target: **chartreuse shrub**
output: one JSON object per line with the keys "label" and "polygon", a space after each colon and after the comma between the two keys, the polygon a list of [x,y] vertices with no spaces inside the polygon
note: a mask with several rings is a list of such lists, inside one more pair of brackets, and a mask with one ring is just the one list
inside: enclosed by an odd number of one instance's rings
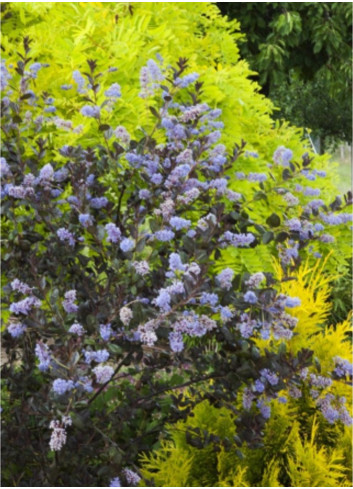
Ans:
{"label": "chartreuse shrub", "polygon": [[[352,486],[352,431],[346,426],[333,424],[334,412],[327,402],[332,394],[320,393],[325,378],[334,371],[333,381],[327,382],[330,386],[330,392],[340,396],[345,396],[351,406],[351,385],[340,381],[344,375],[339,366],[348,364],[351,359],[350,318],[335,327],[324,327],[330,306],[326,301],[330,293],[327,279],[322,273],[325,263],[318,263],[312,270],[306,263],[298,269],[295,280],[281,282],[281,292],[301,298],[301,306],[295,309],[294,315],[299,319],[293,337],[286,342],[286,349],[295,354],[303,346],[312,349],[314,358],[314,370],[302,372],[312,385],[310,390],[298,384],[290,399],[283,398],[271,403],[271,417],[267,423],[262,446],[251,450],[239,443],[235,421],[240,402],[224,406],[212,405],[207,400],[196,406],[188,418],[167,427],[169,438],[161,441],[160,447],[152,452],[143,454],[140,459],[142,467],[141,472],[144,478],[157,486],[166,487],[212,486],[237,487],[255,486],[270,487],[284,486],[297,487],[333,487]],[[255,343],[262,349],[277,348],[276,343],[255,339]],[[317,414],[313,408],[316,399],[323,407],[323,414]],[[280,280],[282,273],[280,267],[275,266]],[[178,472],[171,468],[182,467]]]}
{"label": "chartreuse shrub", "polygon": [[318,436],[319,425],[313,416],[304,433],[299,421],[293,420],[293,416],[298,416],[298,412],[288,406],[278,404],[273,406],[273,414],[266,427],[262,448],[253,449],[238,448],[235,442],[234,415],[231,410],[210,405],[208,401],[204,401],[192,411],[193,416],[168,427],[170,437],[169,441],[163,441],[158,449],[149,454],[143,454],[140,459],[141,473],[144,478],[142,485],[146,483],[159,487],[249,487],[253,486],[270,487],[339,487],[351,485],[351,433],[349,429],[333,430],[335,437],[335,445],[323,445]]}
{"label": "chartreuse shrub", "polygon": [[[85,89],[81,84],[81,73],[86,71],[86,58],[98,59],[101,76],[98,82],[105,88],[118,81],[124,95],[113,111],[105,112],[103,126],[108,126],[107,136],[122,123],[134,138],[141,138],[143,128],[148,131],[154,127],[155,119],[149,108],[155,101],[140,97],[140,70],[148,58],[162,57],[166,67],[180,57],[187,58],[190,72],[197,72],[203,80],[202,100],[211,106],[222,109],[222,119],[225,125],[221,140],[231,153],[235,142],[240,145],[242,140],[246,141],[246,151],[239,155],[226,173],[231,179],[230,188],[237,192],[239,187],[250,203],[244,208],[255,221],[267,219],[274,213],[281,218],[282,224],[291,211],[279,190],[294,192],[298,202],[293,214],[306,213],[308,196],[313,195],[329,203],[335,195],[335,174],[327,155],[316,157],[315,168],[322,173],[298,170],[294,179],[286,172],[280,181],[277,163],[281,156],[273,153],[281,146],[290,148],[293,153],[293,164],[300,161],[305,152],[312,156],[310,144],[302,138],[302,131],[285,124],[275,124],[271,118],[273,107],[270,101],[258,93],[259,86],[249,79],[251,72],[247,63],[239,58],[238,42],[241,38],[239,22],[221,16],[216,5],[209,3],[130,3],[70,2],[66,3],[8,2],[2,6],[2,35],[3,57],[8,60],[11,73],[15,68],[15,61],[23,35],[32,37],[31,63],[37,63],[32,74],[47,100],[53,100],[45,110],[53,110],[53,123],[60,129],[55,132],[56,145],[71,144],[96,144],[101,140],[94,119],[82,116],[76,93],[76,87],[84,97]],[[257,253],[242,249],[236,249],[222,253],[221,267],[230,267],[237,273],[248,271],[252,273],[260,269],[272,271],[271,255],[275,244],[259,247]],[[335,238],[336,250],[327,263],[328,273],[338,271],[342,277],[348,277],[347,257],[351,257],[351,238],[349,230],[336,232],[329,232]],[[278,186],[278,194],[267,200],[269,189],[273,183],[273,172]],[[314,263],[315,259],[312,253],[323,253],[319,242],[311,249],[306,249]],[[259,180],[252,180],[252,173],[262,173],[257,178],[266,178],[254,194],[254,188]],[[342,314],[346,314],[348,298],[345,299]],[[160,133],[153,136],[160,142],[164,138]],[[109,169],[105,169],[112,180],[116,177]],[[43,105],[35,114],[40,117],[44,109]],[[260,205],[252,205],[252,196],[258,201]],[[335,206],[346,205],[338,200]],[[329,177],[322,178],[326,171]],[[241,176],[243,171],[247,178]]]}
{"label": "chartreuse shrub", "polygon": [[[294,337],[297,319],[291,312],[302,302],[282,292],[280,281],[270,273],[236,274],[232,268],[217,265],[224,251],[269,245],[279,259],[284,280],[295,279],[297,268],[310,245],[327,253],[334,238],[326,229],[335,226],[337,235],[344,234],[351,216],[342,210],[349,205],[349,194],[344,204],[336,199],[329,207],[324,200],[317,202],[317,191],[303,189],[306,209],[298,213],[297,197],[290,192],[298,177],[309,175],[325,178],[308,154],[297,160],[290,149],[277,148],[272,168],[271,186],[261,172],[253,172],[234,189],[228,173],[244,152],[244,143],[228,151],[221,143],[221,111],[204,103],[198,74],[189,70],[183,57],[172,67],[148,58],[141,70],[140,96],[150,105],[155,124],[133,137],[123,125],[113,129],[108,121],[124,102],[124,88],[92,59],[88,59],[84,73],[75,72],[74,111],[58,106],[50,93],[41,91],[38,73],[45,68],[31,57],[31,41],[26,37],[12,71],[2,62],[2,215],[5,238],[3,246],[4,294],[4,346],[7,357],[3,367],[4,397],[3,480],[6,485],[57,486],[135,485],[139,482],[138,455],[153,448],[166,425],[188,417],[193,407],[207,398],[212,406],[233,407],[236,444],[250,451],[259,447],[274,404],[284,397],[294,406],[301,387],[312,396],[308,406],[336,429],[351,422],[344,398],[330,386],[347,381],[352,366],[342,357],[321,376],[320,365],[306,345],[293,352],[285,344]],[[274,212],[264,220],[254,210],[263,203],[257,199],[265,190],[267,202],[280,198],[286,207],[285,219]],[[65,144],[64,130],[77,131],[75,116],[88,121],[77,140]],[[200,449],[198,432],[191,428],[185,436]],[[269,344],[265,351],[255,343],[259,336]],[[254,189],[249,198],[243,191],[251,180]],[[221,441],[225,451],[233,441]],[[245,472],[239,469],[233,477],[241,478]],[[179,391],[188,386],[189,398]],[[56,117],[58,107],[66,119]],[[215,440],[203,432],[206,442]]]}

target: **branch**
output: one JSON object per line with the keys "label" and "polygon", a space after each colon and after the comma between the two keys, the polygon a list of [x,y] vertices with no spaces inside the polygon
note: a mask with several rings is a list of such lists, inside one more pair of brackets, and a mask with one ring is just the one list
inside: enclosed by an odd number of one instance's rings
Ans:
{"label": "branch", "polygon": [[157,395],[162,393],[165,392],[174,390],[180,388],[186,387],[196,383],[202,382],[206,380],[209,380],[213,378],[219,378],[223,376],[216,374],[210,374],[210,375],[197,379],[193,379],[191,380],[175,386],[170,386],[159,390],[154,393],[147,396],[141,397],[136,400],[136,403],[139,403],[141,401],[150,399]]}

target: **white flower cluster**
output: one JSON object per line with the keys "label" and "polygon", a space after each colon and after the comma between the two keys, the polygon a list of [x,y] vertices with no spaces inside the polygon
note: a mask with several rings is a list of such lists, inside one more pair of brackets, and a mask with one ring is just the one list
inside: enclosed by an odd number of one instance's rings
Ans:
{"label": "white flower cluster", "polygon": [[60,451],[66,443],[67,435],[65,427],[72,425],[72,419],[68,416],[63,416],[61,422],[57,420],[52,420],[50,423],[49,428],[53,430],[49,444],[51,451]]}

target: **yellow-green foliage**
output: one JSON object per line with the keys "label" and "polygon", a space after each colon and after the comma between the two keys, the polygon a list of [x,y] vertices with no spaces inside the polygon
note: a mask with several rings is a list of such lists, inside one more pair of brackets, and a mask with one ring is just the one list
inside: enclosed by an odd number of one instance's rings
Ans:
{"label": "yellow-green foliage", "polygon": [[[323,325],[328,316],[331,306],[328,300],[330,293],[330,286],[329,284],[332,279],[325,271],[326,260],[318,260],[315,266],[311,268],[308,263],[302,264],[298,270],[296,270],[294,280],[285,281],[281,282],[280,292],[291,297],[298,297],[301,302],[300,306],[291,311],[291,314],[298,318],[298,323],[295,329],[295,334],[291,340],[287,342],[288,347],[293,353],[297,353],[302,347],[309,347],[312,342],[316,343],[316,336],[313,335],[323,334]],[[283,273],[280,265],[275,262],[273,266],[276,277],[280,282],[283,278]],[[257,344],[263,349],[268,343],[263,340],[257,340]]]}
{"label": "yellow-green foliage", "polygon": [[291,482],[291,486],[310,487],[330,487],[349,486],[346,476],[346,469],[342,463],[344,459],[342,451],[337,449],[329,450],[324,447],[317,447],[315,440],[318,425],[314,423],[312,427],[311,438],[302,440],[298,437],[299,428],[295,425],[290,436],[291,441],[288,452],[291,454],[288,457],[288,475]]}
{"label": "yellow-green foliage", "polygon": [[174,487],[188,487],[188,479],[193,462],[193,458],[187,450],[183,451],[173,446],[168,442],[163,442],[160,449],[155,451],[150,456],[144,455],[141,458],[141,463],[143,464],[142,473],[145,479],[152,480],[155,486]]}
{"label": "yellow-green foliage", "polygon": [[[308,263],[302,264],[300,268],[296,271],[294,280],[281,282],[280,292],[292,297],[298,297],[301,301],[300,306],[292,310],[291,314],[299,319],[293,337],[286,343],[287,349],[295,353],[304,347],[314,351],[314,357],[319,361],[323,375],[329,375],[334,368],[334,357],[338,356],[350,361],[352,357],[352,347],[349,335],[351,328],[351,313],[345,321],[334,326],[324,325],[332,306],[328,301],[331,291],[330,284],[334,278],[327,273],[326,268],[327,257],[324,261],[320,259],[314,267],[310,267]],[[352,398],[352,392],[350,387],[341,382],[334,382],[332,388],[335,393],[345,396],[350,403]],[[281,267],[275,263],[275,271],[279,280],[283,279]],[[263,350],[267,344],[265,340],[257,339],[257,345]]]}
{"label": "yellow-green foliage", "polygon": [[[309,142],[302,139],[302,131],[287,124],[274,123],[271,117],[274,105],[259,92],[259,86],[249,78],[251,72],[246,61],[240,60],[237,44],[241,38],[239,23],[221,16],[216,5],[208,2],[170,3],[82,2],[52,3],[25,2],[13,3],[9,2],[4,5],[2,32],[3,57],[10,63],[16,62],[22,36],[26,35],[33,39],[31,55],[34,61],[51,63],[49,68],[41,69],[35,82],[41,89],[54,97],[58,116],[62,118],[72,118],[75,127],[84,124],[84,136],[72,132],[56,131],[57,145],[79,143],[94,145],[97,141],[96,121],[81,115],[72,75],[74,70],[87,71],[87,59],[96,59],[102,75],[100,82],[103,89],[118,81],[122,88],[122,96],[111,113],[105,113],[103,122],[115,127],[122,124],[135,136],[141,136],[138,127],[150,131],[156,122],[148,108],[154,101],[139,98],[139,75],[141,67],[158,53],[165,59],[165,65],[174,65],[179,57],[188,58],[189,72],[198,71],[203,82],[203,99],[211,106],[223,109],[222,119],[225,125],[222,141],[230,148],[243,139],[247,142],[246,149],[259,152],[259,159],[240,156],[229,173],[231,189],[242,192],[246,199],[253,194],[254,183],[234,180],[234,171],[246,169],[247,172],[267,171],[276,147],[283,145],[292,149],[295,161],[300,161],[304,152],[311,152]],[[230,266],[236,271],[271,271],[270,249],[264,246],[255,253],[247,250],[223,250],[218,266]],[[248,205],[247,211],[257,222],[265,220],[272,212],[276,212],[284,219],[287,205],[282,196],[273,194],[268,203],[264,200]],[[336,193],[334,173],[328,155],[316,156],[316,168],[328,170],[330,178],[310,182],[311,187],[320,187],[322,197],[329,202]],[[350,237],[348,232],[332,229],[338,245],[335,255],[331,256],[329,265],[332,270],[344,264],[344,260],[350,255]],[[59,86],[71,83],[74,87],[71,91],[62,91]],[[307,186],[308,180],[298,175],[295,181]],[[104,182],[108,187],[115,178],[113,173]],[[324,244],[316,241],[315,249],[320,252]],[[118,67],[118,72],[108,73],[108,67]],[[272,168],[272,172],[278,177],[282,169]],[[296,215],[302,211],[303,202],[295,211]],[[283,187],[291,188],[291,182],[284,182]],[[105,95],[101,95],[98,104],[103,101]],[[159,138],[158,130],[154,135]]]}
{"label": "yellow-green foliage", "polygon": [[[328,301],[331,291],[331,284],[335,277],[328,274],[326,268],[327,258],[323,260],[318,260],[315,266],[311,267],[306,261],[295,273],[295,279],[281,282],[280,292],[292,297],[299,297],[301,305],[291,310],[291,314],[298,318],[298,322],[295,328],[295,334],[292,339],[286,342],[288,349],[296,353],[302,348],[309,348],[313,350],[321,365],[324,372],[332,371],[334,356],[339,356],[348,360],[351,360],[351,344],[348,340],[348,334],[350,330],[350,316],[344,322],[333,327],[324,326],[332,306]],[[283,274],[279,264],[275,262],[274,267],[276,275],[280,282],[283,278]],[[258,347],[264,348],[267,343],[263,340],[257,340]]]}
{"label": "yellow-green foliage", "polygon": [[[164,59],[166,64],[174,64],[179,57],[186,57],[189,61],[190,71],[198,71],[204,84],[203,97],[210,105],[222,108],[225,127],[225,142],[233,144],[243,139],[248,143],[247,149],[259,150],[260,158],[246,161],[249,171],[265,168],[277,146],[286,145],[293,150],[296,158],[300,158],[308,144],[301,140],[302,131],[286,124],[275,126],[270,116],[273,110],[272,102],[259,93],[259,85],[248,78],[252,73],[246,61],[240,60],[237,43],[241,37],[239,23],[221,16],[217,6],[208,2],[168,3],[83,2],[51,3],[26,2],[14,3],[8,2],[4,8],[2,35],[3,56],[10,62],[15,60],[22,36],[27,35],[33,39],[31,55],[37,61],[50,63],[50,68],[40,70],[36,84],[55,97],[57,105],[70,113],[77,112],[72,93],[60,90],[61,84],[73,83],[72,72],[77,69],[85,72],[88,58],[97,60],[99,68],[104,74],[101,80],[103,87],[115,81],[121,83],[123,96],[109,122],[115,125],[122,123],[132,132],[139,126],[147,128],[154,122],[148,107],[151,103],[139,98],[139,71],[148,59],[159,53]],[[76,122],[94,126],[94,122],[83,118],[77,113]],[[106,70],[110,67],[118,67],[117,73],[107,75]],[[67,143],[80,136],[65,133]],[[318,157],[325,168],[328,163],[328,156]],[[245,160],[239,160],[239,166],[243,165]]]}
{"label": "yellow-green foliage", "polygon": [[221,258],[216,261],[215,266],[215,271],[220,271],[225,268],[232,268],[236,274],[240,274],[244,272],[255,273],[261,270],[268,272],[273,272],[273,251],[269,245],[258,245],[255,254],[253,249],[229,247],[222,252]]}
{"label": "yellow-green foliage", "polygon": [[[151,454],[143,455],[141,459],[143,477],[147,479],[153,479],[155,486],[173,486],[186,487],[215,485],[219,477],[224,478],[228,476],[241,478],[241,473],[232,473],[234,461],[234,456],[229,458],[228,453],[223,450],[216,452],[212,443],[200,450],[187,443],[185,433],[187,429],[199,428],[202,433],[205,429],[208,433],[231,440],[235,433],[234,418],[232,412],[224,408],[214,408],[207,400],[195,406],[193,417],[189,417],[186,422],[180,422],[168,427],[172,441],[163,443],[161,448]],[[170,467],[179,467],[176,474]]]}
{"label": "yellow-green foliage", "polygon": [[[226,451],[223,447],[216,451],[212,445],[199,449],[186,443],[185,430],[191,427],[206,430],[222,438],[227,434],[230,441],[235,432],[232,413],[224,408],[220,409],[210,405],[207,400],[195,407],[193,416],[184,421],[169,427],[170,441],[164,441],[159,449],[149,454],[144,454],[141,458],[141,472],[144,478],[153,481],[154,486],[165,487],[194,487],[198,486],[239,487],[259,486],[264,487],[341,487],[350,485],[351,477],[351,429],[334,426],[323,426],[312,415],[304,427],[298,408],[293,405],[273,403],[273,415],[266,425],[263,448],[254,449],[242,448],[242,457],[240,457],[235,445]],[[327,429],[331,436],[331,442],[322,441],[321,429]]]}

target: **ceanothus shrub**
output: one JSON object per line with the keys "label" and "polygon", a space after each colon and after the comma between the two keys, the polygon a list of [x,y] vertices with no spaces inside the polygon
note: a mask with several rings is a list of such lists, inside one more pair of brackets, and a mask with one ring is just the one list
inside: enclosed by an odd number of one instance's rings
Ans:
{"label": "ceanothus shrub", "polygon": [[[329,212],[323,202],[312,201],[300,215],[295,211],[296,198],[281,186],[300,171],[316,172],[304,154],[302,166],[291,162],[291,150],[279,147],[274,158],[281,175],[267,190],[269,200],[272,192],[283,193],[289,207],[287,222],[282,223],[275,213],[264,223],[254,223],[244,209],[247,204],[240,193],[230,189],[228,170],[244,149],[244,142],[229,155],[219,141],[221,133],[220,111],[202,102],[202,86],[196,74],[186,74],[187,60],[180,59],[176,68],[164,68],[162,63],[150,60],[141,72],[141,97],[152,98],[159,108],[150,107],[156,121],[153,132],[133,141],[123,126],[113,130],[104,121],[105,111],[118,110],[122,93],[116,80],[109,88],[100,87],[96,63],[88,60],[88,73],[73,72],[78,92],[77,106],[83,116],[94,119],[103,144],[92,148],[83,132],[79,146],[55,147],[55,131],[74,129],[66,113],[63,120],[49,93],[36,94],[35,75],[43,66],[31,61],[28,38],[13,78],[2,65],[5,94],[2,101],[3,132],[2,183],[4,228],[6,236],[3,259],[7,277],[4,299],[9,311],[4,339],[7,358],[3,367],[5,432],[3,456],[11,461],[3,476],[7,483],[16,481],[20,470],[17,459],[25,469],[21,479],[32,485],[131,485],[139,484],[137,455],[152,448],[166,423],[187,417],[193,405],[206,398],[216,405],[231,406],[237,417],[237,445],[259,446],[265,422],[271,415],[269,401],[301,396],[301,389],[314,387],[318,410],[331,422],[351,423],[344,401],[330,392],[331,379],[320,376],[320,367],[312,362],[312,351],[302,350],[295,356],[286,352],[286,339],[293,337],[297,320],[290,313],[301,301],[276,292],[276,280],[268,273],[236,275],[230,267],[215,272],[215,264],[224,249],[256,246],[261,243],[276,244],[288,280],[294,278],[302,249],[315,240],[330,242],[325,226],[342,224],[350,219],[337,200]],[[269,342],[265,355],[260,354],[253,341],[258,335]],[[246,177],[260,185],[261,193],[267,174],[251,174]],[[339,365],[342,381],[351,376],[351,366]],[[243,408],[234,408],[240,395]],[[186,400],[182,392],[187,386],[189,395]]]}

